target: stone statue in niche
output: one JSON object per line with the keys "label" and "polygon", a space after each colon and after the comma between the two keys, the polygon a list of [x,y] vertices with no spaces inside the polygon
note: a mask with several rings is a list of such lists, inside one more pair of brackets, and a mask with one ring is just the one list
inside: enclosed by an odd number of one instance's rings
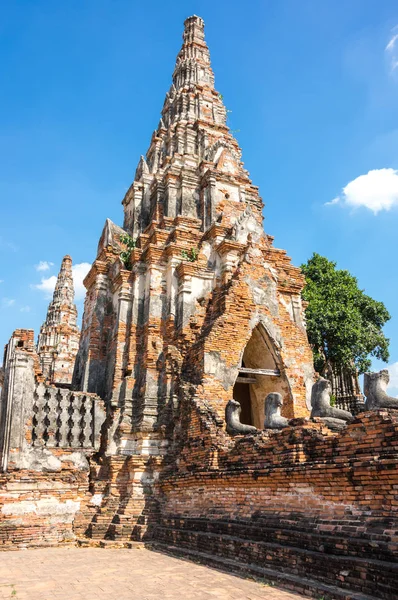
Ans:
{"label": "stone statue in niche", "polygon": [[373,410],[385,408],[393,408],[398,409],[398,399],[387,395],[386,390],[390,379],[388,370],[384,369],[379,372],[373,373],[364,373],[364,393],[366,397],[365,406],[365,410]]}
{"label": "stone statue in niche", "polygon": [[288,419],[281,415],[281,409],[283,405],[283,402],[281,394],[276,392],[272,392],[274,393],[269,393],[265,399],[265,414],[264,429],[281,429],[289,425]]}
{"label": "stone statue in niche", "polygon": [[243,435],[257,432],[256,427],[250,425],[244,424],[240,422],[241,406],[239,402],[235,400],[231,399],[227,404],[225,412],[226,427],[227,432],[231,435]]}
{"label": "stone statue in niche", "polygon": [[332,429],[337,430],[341,429],[350,421],[355,417],[349,412],[338,408],[332,407],[330,403],[331,399],[331,384],[327,379],[320,377],[317,382],[313,385],[311,395],[311,405],[312,407],[311,418],[318,417],[328,426]]}

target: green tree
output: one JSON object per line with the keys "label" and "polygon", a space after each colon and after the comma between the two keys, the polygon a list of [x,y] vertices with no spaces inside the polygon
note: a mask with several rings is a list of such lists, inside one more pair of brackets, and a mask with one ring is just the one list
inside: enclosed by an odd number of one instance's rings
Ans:
{"label": "green tree", "polygon": [[337,270],[335,262],[315,253],[301,268],[306,278],[306,286],[303,291],[303,299],[308,302],[306,314],[308,338],[313,350],[315,370],[324,375],[330,366],[341,367],[363,373],[371,367],[371,356],[386,362],[389,358],[389,342],[381,329],[391,317],[383,303],[373,299],[358,288],[358,280],[346,270]]}

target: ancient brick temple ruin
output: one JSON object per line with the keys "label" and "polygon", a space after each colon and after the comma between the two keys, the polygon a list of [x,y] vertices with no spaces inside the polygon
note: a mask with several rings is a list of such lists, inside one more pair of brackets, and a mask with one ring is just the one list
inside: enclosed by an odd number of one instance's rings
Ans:
{"label": "ancient brick temple ruin", "polygon": [[[380,598],[393,599],[398,592],[398,473],[397,469],[398,413],[394,408],[363,412],[336,431],[320,418],[309,419],[314,375],[301,298],[303,275],[263,229],[263,203],[241,160],[241,151],[227,125],[222,97],[215,89],[202,18],[194,16],[186,19],[183,40],[157,129],[153,133],[147,155],[140,158],[133,182],[124,199],[124,228],[107,220],[98,245],[97,256],[85,280],[87,290],[80,341],[70,390],[65,376],[57,377],[76,338],[75,319],[68,281],[70,262],[65,258],[47,320],[41,331],[37,352],[31,331],[17,330],[6,348],[0,419],[0,515],[0,548],[35,546],[45,543],[126,544],[141,541],[206,562],[263,577],[327,598]],[[264,399],[271,396],[282,410],[281,429],[264,428]],[[60,353],[54,356],[54,340],[58,339]],[[236,419],[226,424],[226,411]]]}

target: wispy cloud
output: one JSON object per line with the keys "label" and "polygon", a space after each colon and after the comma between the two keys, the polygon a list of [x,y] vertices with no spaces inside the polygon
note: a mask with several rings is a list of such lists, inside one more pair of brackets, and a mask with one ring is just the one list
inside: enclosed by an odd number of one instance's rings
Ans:
{"label": "wispy cloud", "polygon": [[[75,296],[75,300],[82,300],[85,296],[86,290],[83,284],[84,279],[91,267],[90,263],[82,262],[84,263],[79,263],[72,266],[72,272],[74,284]],[[54,275],[46,278],[42,278],[40,284],[34,284],[30,287],[44,292],[46,298],[51,298],[57,281],[57,277]]]}
{"label": "wispy cloud", "polygon": [[390,39],[386,46],[385,51],[388,57],[390,64],[391,72],[398,68],[398,25],[392,29]]}
{"label": "wispy cloud", "polygon": [[49,270],[54,264],[53,262],[45,261],[40,261],[36,266],[35,264],[35,269],[40,272]]}
{"label": "wispy cloud", "polygon": [[326,205],[334,205],[340,203],[355,208],[364,207],[370,210],[375,214],[383,210],[389,210],[394,207],[398,206],[398,171],[390,168],[370,170],[367,174],[362,175],[351,181],[343,188],[341,195],[331,201],[326,203]]}
{"label": "wispy cloud", "polygon": [[325,203],[325,206],[329,206],[334,205],[340,202],[340,197],[338,197],[334,198],[334,199],[330,201]]}
{"label": "wispy cloud", "polygon": [[20,312],[29,312],[31,311],[31,307],[27,305],[28,306],[24,306],[20,308]]}
{"label": "wispy cloud", "polygon": [[15,303],[15,299],[11,299],[6,297],[3,297],[2,300],[2,307],[4,308],[8,308],[14,305]]}
{"label": "wispy cloud", "polygon": [[1,236],[0,237],[0,248],[4,249],[9,251],[16,252],[19,250],[18,246],[11,242],[5,239]]}

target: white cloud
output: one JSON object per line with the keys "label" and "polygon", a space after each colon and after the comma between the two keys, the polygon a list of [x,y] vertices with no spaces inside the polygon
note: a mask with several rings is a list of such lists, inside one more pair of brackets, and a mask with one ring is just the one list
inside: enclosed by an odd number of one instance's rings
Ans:
{"label": "white cloud", "polygon": [[334,205],[340,202],[340,197],[338,197],[334,198],[334,199],[330,201],[325,203],[325,206],[329,206]]}
{"label": "white cloud", "polygon": [[86,290],[83,284],[83,281],[89,271],[91,267],[91,263],[83,262],[72,266],[73,279],[74,281],[75,299],[78,300],[84,299],[86,292]]}
{"label": "white cloud", "polygon": [[360,207],[365,207],[377,214],[380,210],[389,210],[393,207],[398,205],[398,171],[391,168],[370,170],[367,174],[360,176],[348,183],[343,189],[341,195],[330,202],[326,203],[326,205],[341,203],[355,208]]}
{"label": "white cloud", "polygon": [[54,264],[53,262],[45,261],[40,261],[36,266],[35,264],[35,269],[40,272],[49,270]]}
{"label": "white cloud", "polygon": [[398,26],[397,26],[392,29],[392,35],[385,49],[387,55],[390,61],[391,71],[394,71],[398,66],[398,33],[393,32],[397,32]]}
{"label": "white cloud", "polygon": [[[85,297],[86,290],[83,284],[83,280],[87,274],[91,267],[91,263],[83,262],[84,263],[79,263],[72,266],[72,272],[74,284],[75,296],[75,300],[78,301]],[[46,298],[51,298],[58,278],[54,275],[47,278],[42,278],[39,284],[32,285],[33,288],[43,291]]]}
{"label": "white cloud", "polygon": [[54,275],[47,278],[42,278],[40,284],[34,284],[30,287],[37,289],[44,292],[46,298],[51,298],[56,284],[57,279],[58,278]]}
{"label": "white cloud", "polygon": [[14,305],[15,303],[15,299],[12,299],[4,297],[3,299],[2,297],[2,305],[4,308],[8,308]]}
{"label": "white cloud", "polygon": [[20,312],[29,312],[31,311],[31,307],[29,306],[24,306],[20,308]]}

